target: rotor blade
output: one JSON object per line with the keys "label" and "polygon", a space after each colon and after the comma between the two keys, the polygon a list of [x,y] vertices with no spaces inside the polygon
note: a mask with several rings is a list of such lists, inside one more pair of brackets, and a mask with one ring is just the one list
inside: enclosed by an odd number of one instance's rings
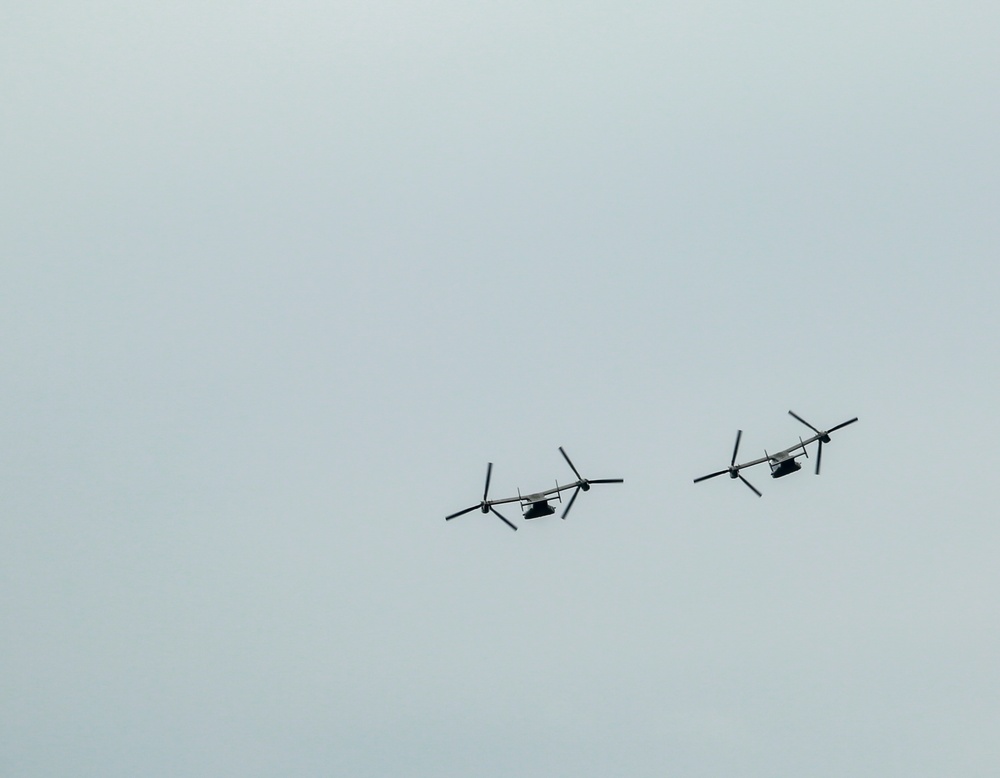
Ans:
{"label": "rotor blade", "polygon": [[735,465],[735,463],[742,434],[742,430],[738,430],[735,443],[732,457],[731,462],[731,466]]}
{"label": "rotor blade", "polygon": [[820,438],[818,445],[816,464],[815,471],[815,475],[820,475],[820,470],[821,461],[823,446],[823,442]]}
{"label": "rotor blade", "polygon": [[811,429],[817,434],[822,434],[820,430],[819,430],[799,416],[790,410],[787,412],[793,417]]}
{"label": "rotor blade", "polygon": [[858,421],[857,417],[830,428],[827,433],[832,432],[844,427],[848,426],[848,425]]}
{"label": "rotor blade", "polygon": [[572,507],[577,496],[581,490],[581,487],[578,486],[574,491],[568,504],[561,515],[561,519],[566,519],[566,517]]}
{"label": "rotor blade", "polygon": [[624,479],[592,479],[587,482],[591,484],[610,483],[624,483]]}
{"label": "rotor blade", "polygon": [[579,473],[566,453],[564,449],[560,445],[559,449],[562,455],[569,465],[576,476],[577,476],[578,480],[585,480]]}
{"label": "rotor blade", "polygon": [[696,483],[722,475],[728,473],[729,471],[728,469],[719,471],[700,477],[694,479],[694,483]]}
{"label": "rotor blade", "polygon": [[741,481],[760,497],[762,496],[762,493],[746,480],[742,475],[738,475],[738,477]]}
{"label": "rotor blade", "polygon": [[489,506],[489,510],[492,512],[509,526],[512,530],[517,531],[518,528],[506,518],[495,509],[491,506]]}
{"label": "rotor blade", "polygon": [[479,505],[476,505],[452,514],[445,517],[445,521],[450,520],[470,512],[480,507]]}
{"label": "rotor blade", "polygon": [[490,462],[488,466],[483,497],[483,501],[486,501],[491,478],[492,463]]}

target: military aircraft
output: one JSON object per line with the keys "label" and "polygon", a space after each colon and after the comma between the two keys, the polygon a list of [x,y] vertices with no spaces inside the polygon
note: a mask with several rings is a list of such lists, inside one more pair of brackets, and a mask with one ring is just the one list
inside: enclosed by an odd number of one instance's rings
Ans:
{"label": "military aircraft", "polygon": [[789,409],[789,414],[813,431],[814,435],[804,440],[800,436],[800,443],[772,454],[765,453],[764,457],[740,464],[736,463],[742,432],[738,430],[730,465],[728,468],[693,479],[695,483],[729,473],[730,478],[740,480],[759,497],[763,494],[743,476],[739,471],[767,462],[770,467],[772,478],[779,478],[800,470],[802,465],[796,460],[802,456],[808,457],[806,446],[814,442],[818,442],[816,461],[815,474],[819,476],[823,445],[832,441],[829,434],[858,421],[856,417],[825,430],[818,429]]}
{"label": "military aircraft", "polygon": [[492,463],[488,463],[485,486],[482,500],[477,504],[445,517],[449,521],[477,509],[486,514],[492,512],[512,529],[519,529],[493,506],[508,503],[519,502],[525,521],[554,514],[555,508],[550,501],[557,498],[562,503],[561,493],[571,489],[575,490],[560,517],[564,520],[572,507],[579,493],[589,491],[592,484],[623,483],[623,479],[587,479],[582,477],[561,445],[558,449],[578,479],[573,482],[560,486],[557,480],[555,487],[523,496],[519,489],[517,497],[489,499],[488,494],[491,479]]}

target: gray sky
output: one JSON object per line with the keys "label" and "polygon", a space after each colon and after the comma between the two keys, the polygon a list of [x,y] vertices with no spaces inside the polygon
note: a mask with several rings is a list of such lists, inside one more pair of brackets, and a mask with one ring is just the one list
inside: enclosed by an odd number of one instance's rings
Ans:
{"label": "gray sky", "polygon": [[[35,3],[4,9],[0,26],[0,216],[2,395],[0,414],[0,772],[14,776],[896,776],[995,776],[1000,770],[1000,570],[994,477],[997,439],[998,154],[1000,12],[993,3],[563,3],[366,2]],[[557,446],[564,445],[584,475],[627,479],[580,496],[568,521],[519,522],[519,533],[475,512],[446,524],[443,516],[477,501],[489,460],[495,497],[571,479]],[[691,479],[726,465],[737,427],[748,459],[809,432],[786,414],[789,407],[821,427],[859,416],[824,452],[822,472],[773,481],[759,468],[747,474],[764,498],[725,478],[694,485]]]}

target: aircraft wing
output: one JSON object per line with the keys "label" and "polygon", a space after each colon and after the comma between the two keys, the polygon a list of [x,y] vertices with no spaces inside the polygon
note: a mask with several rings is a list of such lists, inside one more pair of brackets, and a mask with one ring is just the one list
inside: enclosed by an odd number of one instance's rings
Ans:
{"label": "aircraft wing", "polygon": [[546,498],[551,495],[553,495],[582,486],[584,481],[575,481],[561,485],[557,485],[554,487],[540,492],[536,492],[529,495],[522,495],[519,499],[523,502],[535,501]]}
{"label": "aircraft wing", "polygon": [[494,505],[517,502],[523,501],[521,497],[511,497],[507,498],[492,499],[488,501],[488,505]]}
{"label": "aircraft wing", "polygon": [[781,457],[792,454],[795,450],[802,449],[804,452],[806,446],[821,439],[821,435],[817,434],[805,439],[800,439],[800,443],[771,455],[772,457]]}
{"label": "aircraft wing", "polygon": [[802,449],[804,452],[806,446],[820,439],[822,436],[818,434],[800,441],[800,443],[787,448],[767,455],[767,456],[745,463],[737,465],[738,470],[766,462],[786,458],[797,450]]}
{"label": "aircraft wing", "polygon": [[766,456],[745,463],[739,464],[735,466],[738,470],[758,465],[769,461],[770,456]]}

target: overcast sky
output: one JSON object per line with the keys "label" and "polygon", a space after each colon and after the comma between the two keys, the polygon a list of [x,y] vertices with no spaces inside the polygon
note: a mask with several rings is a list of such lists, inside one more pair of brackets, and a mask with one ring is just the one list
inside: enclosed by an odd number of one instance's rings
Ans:
{"label": "overcast sky", "polygon": [[[996,512],[1000,158],[1000,8],[989,2],[509,2],[10,2],[0,13],[0,354],[0,773],[12,776],[484,776],[996,776],[1000,771],[1000,523]],[[487,462],[494,462],[491,496],[504,497],[572,480],[560,444],[586,477],[626,479],[581,495],[569,517],[523,522],[515,505],[503,510],[521,531],[475,511],[446,524],[444,516],[479,501]],[[773,481],[761,466],[745,473],[763,497],[724,477],[693,485],[692,478],[726,466],[739,428],[744,460],[811,434],[787,410],[824,429],[858,415],[824,450],[823,469]]]}

